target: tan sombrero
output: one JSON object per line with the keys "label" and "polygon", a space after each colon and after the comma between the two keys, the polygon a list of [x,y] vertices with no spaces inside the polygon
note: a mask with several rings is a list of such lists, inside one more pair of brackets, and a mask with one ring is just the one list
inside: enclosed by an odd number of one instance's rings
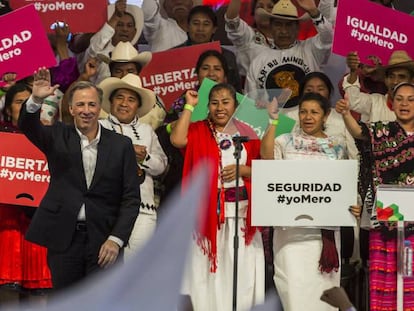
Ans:
{"label": "tan sombrero", "polygon": [[[132,15],[135,21],[135,25],[136,31],[135,35],[131,42],[133,46],[137,43],[140,36],[142,32],[144,24],[144,18],[142,9],[140,7],[133,5],[127,4],[126,7],[126,12]],[[115,4],[109,4],[108,7],[107,11],[108,15],[108,19],[112,16],[115,10]]]}
{"label": "tan sombrero", "polygon": [[386,72],[389,70],[397,68],[405,68],[414,73],[414,63],[413,59],[409,56],[407,52],[403,50],[397,50],[393,52],[392,52],[387,65],[383,66],[382,65],[378,65],[373,71],[378,77],[380,79],[384,79]]}
{"label": "tan sombrero", "polygon": [[256,12],[260,16],[265,16],[270,18],[274,18],[288,20],[295,20],[299,21],[311,19],[308,13],[306,13],[299,17],[298,15],[298,11],[295,5],[289,0],[280,0],[274,5],[272,10],[271,13],[267,12],[266,10],[262,8],[258,8]]}
{"label": "tan sombrero", "polygon": [[139,53],[137,49],[129,42],[124,42],[120,41],[113,50],[111,54],[111,58],[103,54],[98,54],[98,58],[104,62],[108,64],[114,62],[120,62],[125,63],[129,62],[138,63],[143,67],[147,65],[151,61],[152,57],[152,53],[147,51]]}
{"label": "tan sombrero", "polygon": [[132,74],[128,74],[120,79],[115,77],[111,77],[107,78],[100,82],[101,83],[97,86],[103,90],[103,95],[102,108],[105,112],[110,113],[110,102],[109,98],[113,91],[120,89],[128,89],[134,91],[140,95],[141,99],[141,105],[138,109],[137,114],[140,118],[145,115],[152,109],[156,102],[155,93],[148,89],[143,88],[141,80],[139,76]]}
{"label": "tan sombrero", "polygon": [[407,52],[402,50],[397,50],[392,53],[390,57],[387,65],[383,67],[386,70],[394,68],[405,67],[414,72],[414,63],[413,59],[409,56]]}

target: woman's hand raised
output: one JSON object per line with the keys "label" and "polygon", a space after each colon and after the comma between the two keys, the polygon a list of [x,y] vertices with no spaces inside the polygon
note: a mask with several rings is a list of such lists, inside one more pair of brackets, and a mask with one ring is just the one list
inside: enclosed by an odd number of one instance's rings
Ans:
{"label": "woman's hand raised", "polygon": [[186,104],[188,104],[194,107],[197,105],[198,101],[198,92],[194,90],[188,90],[185,94],[185,95]]}

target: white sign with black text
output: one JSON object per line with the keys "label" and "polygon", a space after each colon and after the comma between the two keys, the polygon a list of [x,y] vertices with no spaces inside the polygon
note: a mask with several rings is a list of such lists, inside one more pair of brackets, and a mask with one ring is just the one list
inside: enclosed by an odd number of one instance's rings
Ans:
{"label": "white sign with black text", "polygon": [[333,226],[356,226],[356,219],[348,210],[351,205],[355,205],[357,201],[357,179],[358,165],[356,160],[253,160],[252,165],[252,224],[256,226],[303,226],[310,227]]}

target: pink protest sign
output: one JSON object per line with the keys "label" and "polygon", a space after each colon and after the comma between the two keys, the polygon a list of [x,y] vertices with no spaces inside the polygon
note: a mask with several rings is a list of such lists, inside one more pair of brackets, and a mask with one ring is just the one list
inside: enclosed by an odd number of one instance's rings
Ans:
{"label": "pink protest sign", "polygon": [[0,78],[6,73],[17,73],[17,81],[30,75],[40,67],[52,67],[56,65],[56,60],[54,54],[42,25],[40,18],[33,5],[30,5],[14,11],[0,17],[0,27],[1,31],[0,38]]}
{"label": "pink protest sign", "polygon": [[368,57],[372,55],[379,57],[384,65],[387,63],[392,52],[396,50],[405,50],[412,57],[414,57],[414,34],[408,25],[412,25],[414,21],[414,17],[409,15],[380,5],[366,0],[354,1],[356,0],[340,0],[338,6],[333,45],[333,52],[337,54],[345,56],[352,51],[357,51],[359,55],[361,62],[369,64]]}
{"label": "pink protest sign", "polygon": [[69,25],[70,30],[72,33],[85,32],[97,32],[107,20],[107,8],[108,4],[107,0],[80,0],[76,1],[54,0],[43,0],[39,1],[27,0],[9,0],[11,8],[16,9],[30,4],[34,5],[40,16],[45,30],[51,33],[55,32],[53,31],[50,26],[57,21],[62,21]]}

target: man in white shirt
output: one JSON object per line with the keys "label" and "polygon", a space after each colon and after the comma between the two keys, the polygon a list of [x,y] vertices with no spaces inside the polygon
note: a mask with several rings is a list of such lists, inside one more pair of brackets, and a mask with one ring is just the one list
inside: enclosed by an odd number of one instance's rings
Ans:
{"label": "man in white shirt", "polygon": [[345,76],[342,84],[345,94],[348,98],[351,110],[361,114],[361,119],[363,122],[394,121],[396,118],[394,111],[392,110],[391,95],[394,87],[398,84],[404,82],[414,82],[414,62],[410,56],[405,51],[397,50],[392,53],[387,66],[378,67],[378,74],[384,76],[384,81],[389,93],[385,95],[376,93],[370,94],[361,92],[361,88],[357,71],[360,61],[357,52],[352,52],[347,55],[347,63],[351,73]]}
{"label": "man in white shirt", "polygon": [[[155,0],[144,0],[143,2],[142,9],[144,13],[144,30],[143,32],[152,52],[157,52],[167,50],[183,43],[187,40],[188,23],[187,18],[190,11],[193,6],[193,0],[165,0],[161,3]],[[162,9],[166,13],[166,17],[162,15]]]}
{"label": "man in white shirt", "polygon": [[99,86],[103,91],[103,102],[102,107],[108,114],[108,118],[99,121],[104,127],[128,137],[132,140],[140,173],[144,176],[144,181],[140,186],[142,201],[140,205],[140,214],[135,223],[128,245],[125,250],[126,259],[139,250],[152,235],[156,228],[157,218],[157,205],[154,199],[154,182],[153,178],[162,174],[166,168],[168,160],[160,144],[157,136],[151,126],[141,122],[141,118],[149,112],[155,104],[156,99],[154,93],[150,90],[143,88],[139,76],[132,74],[128,74],[121,78],[111,77],[106,79],[101,82]]}
{"label": "man in white shirt", "polygon": [[[143,11],[138,6],[126,4],[126,0],[120,0],[113,4],[108,5],[108,20],[97,33],[91,37],[89,46],[86,51],[78,56],[78,63],[79,71],[83,72],[88,61],[92,58],[96,58],[99,53],[108,57],[116,45],[120,42],[131,42],[132,46],[136,44],[142,32],[144,20]],[[97,84],[105,78],[110,76],[109,67],[104,63],[100,63],[96,75],[89,80]]]}
{"label": "man in white shirt", "polygon": [[263,9],[258,9],[256,14],[262,14],[271,18],[270,25],[273,36],[273,41],[275,48],[263,46],[259,46],[255,49],[260,49],[260,53],[252,60],[247,73],[245,91],[250,92],[260,89],[288,88],[292,90],[291,99],[286,103],[285,107],[291,107],[296,105],[296,100],[299,94],[299,84],[305,75],[313,71],[320,71],[320,67],[328,58],[330,54],[333,36],[333,31],[331,23],[323,16],[317,7],[314,0],[297,0],[298,4],[303,8],[312,19],[315,26],[318,32],[316,36],[303,41],[298,40],[299,30],[299,23],[303,16],[299,18],[297,9],[290,0],[281,0],[273,6],[271,14]]}

